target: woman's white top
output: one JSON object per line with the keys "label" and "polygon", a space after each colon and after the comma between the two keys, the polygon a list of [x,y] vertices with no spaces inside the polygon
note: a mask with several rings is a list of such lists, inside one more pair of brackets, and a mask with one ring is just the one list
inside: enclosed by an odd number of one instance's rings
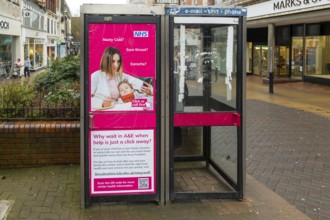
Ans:
{"label": "woman's white top", "polygon": [[140,91],[141,88],[143,84],[143,81],[139,79],[124,73],[120,76],[109,77],[106,73],[99,70],[92,73],[91,80],[91,102],[92,109],[102,108],[102,103],[105,98],[110,97],[115,103],[117,102],[119,97],[119,93],[118,84],[124,80],[125,80],[132,85],[134,89]]}

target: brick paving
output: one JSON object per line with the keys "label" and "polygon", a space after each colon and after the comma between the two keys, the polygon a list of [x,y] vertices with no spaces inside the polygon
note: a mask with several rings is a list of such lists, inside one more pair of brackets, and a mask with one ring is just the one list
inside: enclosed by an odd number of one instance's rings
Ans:
{"label": "brick paving", "polygon": [[285,219],[289,220],[294,219],[304,220],[310,219],[300,212],[277,195],[268,189],[250,176],[247,177],[246,197],[243,201],[229,200],[178,201],[164,206],[160,206],[152,202],[130,203],[94,203],[89,207],[84,210],[80,209],[80,167],[77,165],[68,165],[64,166],[47,166],[39,168],[5,169],[0,169],[0,174],[2,177],[0,181],[0,200],[7,200],[13,204],[7,217],[8,220],[14,220],[29,219],[33,220],[40,219],[86,220],[95,219],[99,220],[106,219],[144,219],[179,219],[188,220],[195,219],[212,220],[216,219],[225,220],[233,220],[242,219],[246,220],[265,219]]}
{"label": "brick paving", "polygon": [[313,219],[330,219],[330,146],[330,140],[329,136],[330,126],[330,118],[316,115],[305,111],[285,107],[256,100],[249,100],[247,103],[247,167],[247,173],[251,175],[266,186]]}
{"label": "brick paving", "polygon": [[[308,219],[323,220],[330,219],[330,153],[329,149],[330,139],[327,134],[330,130],[330,126],[328,114],[329,110],[326,103],[320,105],[321,111],[316,113],[310,110],[309,106],[319,107],[312,95],[314,93],[319,96],[319,86],[305,84],[301,84],[304,90],[308,87],[308,100],[302,91],[294,91],[295,85],[275,85],[275,95],[268,95],[264,86],[258,85],[252,89],[260,91],[261,96],[257,98],[251,98],[251,94],[248,94],[247,107],[247,174],[245,199],[243,201],[229,200],[182,201],[160,206],[154,203],[95,203],[90,207],[83,210],[80,209],[80,169],[79,165],[55,166],[48,166],[37,168],[11,169],[0,169],[0,200],[8,200],[12,205],[7,219],[132,219],[233,219],[289,219]],[[301,94],[295,97],[286,96],[285,88],[293,90],[292,94]],[[323,96],[322,102],[330,103],[329,96]],[[328,87],[322,87],[321,94],[327,94]],[[301,111],[301,106],[308,106]]]}

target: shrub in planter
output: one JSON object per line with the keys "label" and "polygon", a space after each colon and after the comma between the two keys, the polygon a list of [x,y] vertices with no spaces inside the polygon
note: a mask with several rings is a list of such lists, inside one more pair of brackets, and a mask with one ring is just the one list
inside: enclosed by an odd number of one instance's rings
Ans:
{"label": "shrub in planter", "polygon": [[22,81],[18,81],[14,80],[16,81],[9,81],[2,85],[2,86],[0,90],[0,118],[8,118],[19,117],[23,114],[24,108],[28,105],[32,106],[36,103],[31,103],[30,104],[31,100],[35,100],[36,94],[35,90],[33,85],[32,85],[27,81],[26,80]]}
{"label": "shrub in planter", "polygon": [[[38,74],[33,82],[26,80],[20,81],[16,80],[5,84],[0,88],[0,118],[49,118],[52,114],[47,113],[52,109],[60,112],[61,107],[65,115],[72,114],[68,117],[74,118],[78,117],[80,104],[80,77],[79,73],[80,67],[80,61],[79,57],[70,56],[55,61],[49,68]],[[29,115],[26,114],[30,111]]]}
{"label": "shrub in planter", "polygon": [[44,99],[50,103],[58,105],[63,105],[67,103],[79,104],[80,94],[80,87],[79,85],[80,77],[79,73],[80,69],[80,61],[79,57],[73,56],[69,56],[64,58],[56,60],[50,67],[42,73],[37,76],[34,82],[36,90],[37,91],[44,95]]}
{"label": "shrub in planter", "polygon": [[66,57],[61,59],[57,59],[50,67],[42,73],[37,76],[34,83],[37,91],[43,91],[41,90],[51,91],[57,88],[58,84],[68,83],[75,82],[79,82],[80,77],[79,73],[80,69],[80,58],[76,56],[68,56]]}

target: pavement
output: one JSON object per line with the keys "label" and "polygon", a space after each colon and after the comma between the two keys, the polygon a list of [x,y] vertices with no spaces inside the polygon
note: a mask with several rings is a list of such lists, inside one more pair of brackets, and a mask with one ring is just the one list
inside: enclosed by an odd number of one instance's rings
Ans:
{"label": "pavement", "polygon": [[330,87],[314,84],[299,82],[274,85],[274,94],[268,94],[268,85],[262,83],[262,79],[254,76],[247,76],[247,147],[246,168],[247,172],[245,197],[242,201],[234,200],[225,200],[178,201],[165,205],[158,205],[152,202],[118,203],[94,203],[88,208],[80,209],[80,165],[49,166],[19,169],[0,169],[0,219],[29,219],[136,219],[224,219],[228,220],[235,219],[253,220],[258,219],[265,220],[282,219],[295,220],[312,219],[323,220],[330,219],[330,153],[329,149],[330,143],[329,133],[330,129]]}
{"label": "pavement", "polygon": [[330,140],[329,136],[330,126],[330,87],[322,85],[302,82],[279,84],[274,84],[274,94],[268,94],[268,85],[260,83],[260,78],[256,77],[248,77],[247,88],[247,155],[246,159],[247,173],[312,219],[330,219]]}
{"label": "pavement", "polygon": [[8,82],[18,83],[17,82],[17,81],[22,82],[26,81],[26,80],[30,81],[34,80],[35,77],[45,69],[44,68],[40,69],[36,71],[30,71],[30,77],[25,77],[22,70],[21,69],[20,78],[10,78],[12,77],[0,79],[0,86],[5,85],[3,84],[8,84]]}

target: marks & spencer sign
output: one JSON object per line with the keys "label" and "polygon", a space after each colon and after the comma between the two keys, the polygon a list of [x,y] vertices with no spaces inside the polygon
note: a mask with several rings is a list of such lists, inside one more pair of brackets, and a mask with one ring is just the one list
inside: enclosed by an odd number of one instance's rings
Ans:
{"label": "marks & spencer sign", "polygon": [[312,10],[315,10],[322,7],[322,9],[329,8],[330,4],[329,3],[330,0],[274,0],[272,1],[268,1],[246,7],[247,9],[247,19],[249,20],[257,18],[261,18],[265,16],[268,17],[272,15],[273,14],[278,16],[278,15],[282,13],[288,15],[286,14],[291,14],[305,12]]}
{"label": "marks & spencer sign", "polygon": [[294,8],[299,7],[303,5],[309,5],[316,4],[320,2],[322,2],[322,0],[282,0],[280,1],[276,1],[273,3],[273,7],[274,11],[279,10],[291,8]]}

